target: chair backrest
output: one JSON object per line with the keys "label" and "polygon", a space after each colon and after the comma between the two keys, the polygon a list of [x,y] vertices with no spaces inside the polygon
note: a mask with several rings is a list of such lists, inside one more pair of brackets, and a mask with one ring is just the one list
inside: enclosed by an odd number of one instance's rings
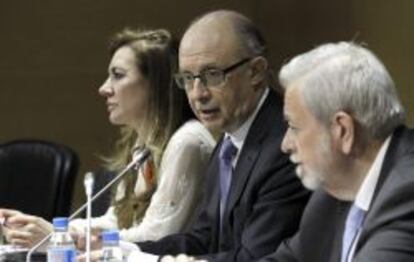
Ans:
{"label": "chair backrest", "polygon": [[[101,216],[105,214],[110,206],[112,197],[113,191],[116,187],[112,186],[109,190],[100,196],[100,198],[96,199],[94,203],[93,204],[92,212],[92,216],[95,217]],[[93,189],[93,194],[95,195],[97,193],[105,186],[116,176],[115,172],[106,170],[107,169],[101,169],[96,172],[95,173],[95,181]]]}
{"label": "chair backrest", "polygon": [[47,141],[39,140],[14,140],[0,145],[0,207],[17,209],[29,214],[40,216],[50,221],[53,217],[60,216],[68,216],[70,212],[72,195],[76,176],[78,171],[79,161],[77,154],[67,146]]}

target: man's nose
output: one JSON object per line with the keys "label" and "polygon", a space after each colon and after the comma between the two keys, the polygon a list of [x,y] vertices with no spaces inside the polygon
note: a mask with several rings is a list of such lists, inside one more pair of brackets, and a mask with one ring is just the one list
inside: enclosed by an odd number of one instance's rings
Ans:
{"label": "man's nose", "polygon": [[208,87],[203,82],[200,78],[195,78],[193,83],[193,87],[191,91],[194,99],[200,100],[204,100],[209,98],[211,94],[211,93]]}
{"label": "man's nose", "polygon": [[281,144],[281,148],[282,152],[283,152],[287,154],[291,153],[293,149],[293,143],[290,137],[290,135],[289,130],[287,130],[284,136]]}

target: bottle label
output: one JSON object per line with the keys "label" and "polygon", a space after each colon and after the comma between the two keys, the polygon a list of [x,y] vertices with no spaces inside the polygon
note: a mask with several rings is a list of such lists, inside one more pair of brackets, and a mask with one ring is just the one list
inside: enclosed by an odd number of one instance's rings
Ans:
{"label": "bottle label", "polygon": [[70,248],[62,248],[56,247],[48,250],[47,261],[50,262],[75,262],[76,256],[76,252],[74,249]]}

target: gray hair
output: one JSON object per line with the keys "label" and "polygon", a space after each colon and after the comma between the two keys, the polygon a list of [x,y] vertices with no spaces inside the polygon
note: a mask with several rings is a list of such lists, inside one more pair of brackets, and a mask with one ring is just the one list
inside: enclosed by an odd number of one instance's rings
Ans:
{"label": "gray hair", "polygon": [[297,85],[301,90],[305,103],[318,120],[328,126],[333,115],[339,111],[344,111],[351,115],[362,128],[367,135],[379,139],[387,137],[395,128],[403,123],[405,118],[405,111],[399,100],[394,83],[386,68],[376,56],[369,50],[355,43],[342,42],[326,44],[293,58],[290,62],[283,66],[279,73],[279,80],[284,89]]}

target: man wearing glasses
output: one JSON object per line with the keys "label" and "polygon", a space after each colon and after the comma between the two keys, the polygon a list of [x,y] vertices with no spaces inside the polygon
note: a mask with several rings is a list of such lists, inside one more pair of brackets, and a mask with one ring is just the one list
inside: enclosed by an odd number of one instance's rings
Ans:
{"label": "man wearing glasses", "polygon": [[180,45],[179,54],[180,71],[175,77],[178,86],[186,91],[189,102],[195,114],[207,128],[224,133],[213,154],[207,170],[207,178],[203,201],[200,205],[198,215],[187,233],[168,236],[158,241],[138,243],[143,253],[134,253],[130,256],[129,261],[151,261],[149,253],[159,255],[186,253],[191,256],[210,261],[251,261],[272,252],[282,240],[295,232],[309,194],[294,175],[294,169],[287,156],[280,151],[280,145],[285,128],[282,112],[282,98],[270,88],[270,71],[265,57],[267,50],[264,40],[258,30],[249,19],[235,12],[229,11],[216,11],[207,14],[193,22],[184,35]]}

